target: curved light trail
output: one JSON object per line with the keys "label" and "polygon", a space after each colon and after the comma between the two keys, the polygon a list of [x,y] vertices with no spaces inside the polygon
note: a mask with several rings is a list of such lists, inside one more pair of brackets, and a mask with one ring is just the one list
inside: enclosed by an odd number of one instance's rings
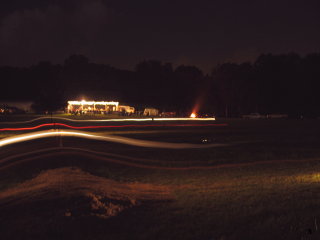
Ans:
{"label": "curved light trail", "polygon": [[94,126],[72,126],[67,124],[61,123],[44,123],[46,124],[42,124],[35,126],[31,127],[15,128],[1,128],[0,131],[20,131],[33,130],[38,129],[44,127],[57,127],[59,126],[68,128],[73,129],[90,129],[111,128],[121,128],[140,127],[165,127],[163,126],[172,127],[188,127],[213,126],[227,126],[227,124],[166,124],[162,124],[138,125],[132,125],[134,124],[128,125],[114,125]]}
{"label": "curved light trail", "polygon": [[[184,164],[199,164],[199,161],[176,161],[158,160],[146,158],[131,157],[129,156],[92,150],[90,149],[71,147],[52,147],[50,148],[46,148],[18,154],[7,157],[0,159],[0,169],[12,166],[17,164],[26,162],[31,161],[38,158],[42,158],[55,156],[57,154],[83,154],[90,155],[90,157],[100,157],[99,161],[100,160],[115,162],[123,164],[135,164],[139,163],[146,164],[145,166],[153,166],[149,164],[171,164],[169,165],[175,164],[179,165]],[[112,160],[109,159],[112,158]]]}
{"label": "curved light trail", "polygon": [[[185,162],[185,161],[175,161],[175,162],[164,160],[159,160],[142,158],[134,157],[123,155],[113,153],[97,151],[83,148],[69,147],[49,147],[51,148],[46,148],[38,150],[11,155],[7,157],[0,159],[0,164],[3,164],[11,161],[15,159],[24,158],[37,154],[43,154],[51,152],[63,151],[67,151],[84,152],[93,154],[97,155],[101,155],[107,157],[120,158],[132,161],[148,163],[165,163],[170,164],[175,163],[180,164]],[[186,161],[188,164],[193,163],[199,163],[199,161]]]}
{"label": "curved light trail", "polygon": [[0,141],[0,147],[32,140],[51,137],[74,137],[95,140],[118,143],[135,146],[142,147],[153,148],[176,149],[201,148],[222,147],[231,145],[229,144],[200,144],[178,143],[173,143],[141,140],[111,135],[105,136],[100,135],[91,133],[72,130],[54,130],[50,129],[52,130],[47,130],[29,133],[19,135],[2,139]]}
{"label": "curved light trail", "polygon": [[35,121],[47,119],[48,120],[62,120],[74,122],[126,122],[131,121],[138,122],[157,121],[213,121],[217,119],[213,118],[138,118],[118,119],[94,119],[82,120],[74,119],[59,117],[41,117],[26,121],[8,122],[0,122],[0,124],[15,124],[28,123],[35,122]]}
{"label": "curved light trail", "polygon": [[[61,148],[55,147],[57,148],[50,148],[34,151],[28,153],[12,156],[5,158],[5,162],[1,161],[2,165],[0,169],[1,170],[14,166],[18,164],[27,162],[43,158],[44,160],[48,157],[57,156],[62,156],[68,154],[75,154],[82,155],[89,158],[96,159],[102,161],[123,165],[129,167],[133,167],[146,169],[167,170],[206,170],[221,169],[230,168],[249,167],[259,165],[277,164],[284,163],[297,163],[315,161],[319,161],[319,158],[315,158],[299,160],[292,160],[288,159],[278,160],[271,160],[250,162],[240,163],[232,163],[222,164],[207,166],[199,166],[177,167],[169,167],[163,166],[149,165],[141,163],[131,162],[135,160],[140,161],[144,159],[137,159],[120,155],[113,156],[109,154],[95,151],[87,149],[77,148]],[[15,162],[8,162],[12,160],[23,157],[23,160]],[[115,157],[120,157],[131,161],[129,161],[118,159],[113,158]],[[40,153],[40,155],[32,156],[28,157],[28,155],[36,154]],[[149,161],[146,158],[144,162]]]}

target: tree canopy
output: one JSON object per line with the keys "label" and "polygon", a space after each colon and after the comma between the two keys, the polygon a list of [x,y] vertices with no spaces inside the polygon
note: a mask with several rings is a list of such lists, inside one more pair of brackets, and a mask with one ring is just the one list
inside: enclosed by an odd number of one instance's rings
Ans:
{"label": "tree canopy", "polygon": [[320,96],[317,92],[320,78],[320,54],[310,54],[304,57],[291,53],[279,55],[262,54],[252,63],[234,63],[228,62],[214,66],[210,74],[205,75],[195,66],[189,66],[181,65],[174,68],[172,63],[165,63],[155,60],[146,60],[138,63],[133,71],[117,69],[108,65],[91,63],[88,58],[82,55],[73,55],[67,58],[63,65],[56,65],[49,62],[40,62],[36,65],[28,68],[21,68],[6,66],[0,67],[1,91],[0,100],[33,100],[38,111],[61,109],[69,99],[76,99],[83,97],[94,100],[116,100],[139,107],[156,107],[166,111],[188,112],[195,108],[199,111],[213,113],[219,116],[235,117],[253,112],[268,113],[284,113],[294,116],[302,115],[319,117],[320,113],[317,107],[320,102]]}

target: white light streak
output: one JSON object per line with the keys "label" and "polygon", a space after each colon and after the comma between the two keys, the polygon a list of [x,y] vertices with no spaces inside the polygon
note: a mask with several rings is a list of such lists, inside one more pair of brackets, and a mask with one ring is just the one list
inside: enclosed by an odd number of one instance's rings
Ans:
{"label": "white light streak", "polygon": [[64,137],[73,137],[89,139],[123,144],[141,147],[153,148],[176,149],[201,148],[220,147],[229,146],[229,144],[200,144],[178,143],[173,143],[152,141],[142,140],[110,135],[105,136],[101,135],[78,131],[70,130],[44,130],[46,131],[41,131],[30,133],[20,135],[6,138],[0,140],[0,147],[32,140],[44,138],[61,136]]}
{"label": "white light streak", "polygon": [[139,122],[158,121],[213,121],[217,120],[213,117],[214,118],[138,118],[118,119],[91,119],[85,120],[73,119],[61,117],[40,117],[30,120],[26,121],[12,122],[0,122],[0,124],[12,124],[29,123],[34,122],[40,120],[46,120],[44,119],[51,120],[62,120],[74,122],[131,122],[129,121],[135,122]]}

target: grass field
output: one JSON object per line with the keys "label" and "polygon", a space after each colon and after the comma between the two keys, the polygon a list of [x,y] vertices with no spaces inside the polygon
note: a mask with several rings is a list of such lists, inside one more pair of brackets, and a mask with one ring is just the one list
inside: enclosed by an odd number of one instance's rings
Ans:
{"label": "grass field", "polygon": [[[146,148],[68,138],[63,139],[63,147],[81,147],[109,154],[118,154],[137,157],[146,168],[133,167],[113,162],[103,161],[97,157],[91,157],[72,153],[40,157],[28,162],[23,162],[0,170],[0,196],[13,189],[29,179],[33,179],[51,169],[59,169],[70,167],[84,171],[92,175],[125,184],[149,184],[168,188],[171,196],[166,200],[143,201],[136,206],[127,209],[116,216],[105,219],[97,217],[77,216],[67,217],[59,213],[59,209],[68,209],[72,212],[77,199],[69,198],[55,204],[48,200],[29,203],[23,206],[17,205],[9,210],[0,202],[2,214],[0,218],[2,235],[8,238],[43,239],[200,239],[320,239],[320,142],[319,138],[320,122],[316,120],[229,120],[227,127],[188,127],[180,128],[170,127],[139,129],[124,129],[100,132],[104,134],[114,134],[132,138],[156,141],[197,143],[202,144],[204,139],[214,143],[228,143],[228,146],[219,148],[176,150]],[[45,139],[0,149],[0,157],[4,158],[17,153],[58,145],[58,139]],[[164,168],[192,167],[188,170],[166,169]],[[207,167],[207,169],[192,168],[198,166]]]}

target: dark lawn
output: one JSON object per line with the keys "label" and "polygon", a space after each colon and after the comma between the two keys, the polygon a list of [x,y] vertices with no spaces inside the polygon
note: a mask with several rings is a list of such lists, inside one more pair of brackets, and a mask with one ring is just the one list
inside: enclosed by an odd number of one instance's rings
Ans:
{"label": "dark lawn", "polygon": [[[263,161],[274,161],[269,163],[245,166],[226,167],[206,170],[169,170],[138,168],[108,162],[73,153],[42,158],[4,168],[0,172],[0,182],[2,191],[33,177],[47,169],[69,166],[78,167],[92,174],[124,182],[140,182],[165,185],[172,189],[173,201],[149,204],[128,210],[118,216],[104,220],[92,218],[79,218],[72,220],[62,217],[52,218],[50,221],[35,211],[29,210],[23,213],[25,217],[30,215],[32,220],[16,227],[23,233],[29,228],[33,229],[31,238],[40,239],[50,234],[55,234],[52,239],[209,239],[319,239],[320,204],[320,120],[242,120],[216,121],[229,123],[228,127],[219,127],[175,128],[171,127],[126,129],[108,131],[104,130],[103,134],[111,133],[131,138],[146,139],[155,141],[182,142],[205,144],[201,140],[206,139],[211,142],[231,144],[226,147],[202,149],[174,150],[144,148],[111,143],[70,138],[63,138],[63,147],[74,147],[90,149],[108,154],[117,154],[125,156],[133,156],[146,166],[173,167],[218,166],[226,164],[249,163]],[[23,143],[2,148],[0,154],[2,159],[11,155],[59,145],[58,139],[52,138]],[[10,221],[5,224],[14,224],[13,217],[7,217]],[[43,207],[49,216],[52,209]],[[11,215],[19,218],[19,213],[15,212]],[[283,162],[283,160],[297,160],[294,162]],[[17,158],[17,162],[24,159]]]}

